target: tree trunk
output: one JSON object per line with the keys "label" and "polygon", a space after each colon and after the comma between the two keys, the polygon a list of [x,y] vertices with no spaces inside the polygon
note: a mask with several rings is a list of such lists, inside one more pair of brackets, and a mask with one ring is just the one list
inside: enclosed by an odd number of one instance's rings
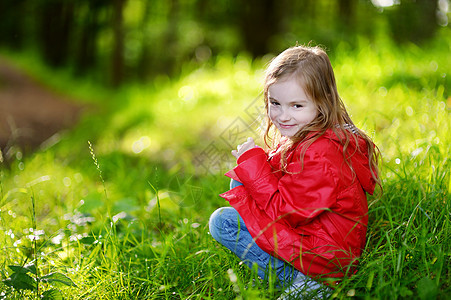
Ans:
{"label": "tree trunk", "polygon": [[276,6],[277,0],[248,0],[240,5],[244,6],[240,9],[239,24],[244,41],[245,48],[255,57],[267,54],[270,49],[269,41],[278,31],[280,19],[277,16],[278,11]]}
{"label": "tree trunk", "polygon": [[71,36],[71,30],[73,25],[74,15],[74,10],[73,3],[66,1],[47,1],[38,6],[41,10],[40,29],[40,33],[41,51],[43,52],[43,56],[46,62],[55,67],[59,67],[63,65],[68,61],[69,55],[69,43]]}
{"label": "tree trunk", "polygon": [[139,80],[145,81],[149,77],[150,59],[150,48],[151,42],[147,36],[147,32],[146,28],[150,17],[151,8],[150,1],[145,1],[144,5],[142,21],[141,20],[140,28],[142,32],[142,42],[140,54],[136,68]]}
{"label": "tree trunk", "polygon": [[353,5],[357,2],[353,0],[339,0],[338,5],[339,21],[339,25],[343,26],[346,31],[350,31],[354,28],[355,20],[355,5]]}
{"label": "tree trunk", "polygon": [[0,44],[8,46],[14,49],[19,49],[23,46],[24,40],[24,19],[26,15],[25,7],[27,6],[26,0],[2,0],[0,3]]}
{"label": "tree trunk", "polygon": [[84,16],[78,16],[78,18],[82,19],[80,31],[80,35],[77,46],[77,53],[75,53],[75,74],[80,75],[84,74],[89,70],[94,68],[96,64],[97,48],[97,39],[100,26],[99,21],[99,12],[109,4],[104,1],[86,1],[87,11]]}
{"label": "tree trunk", "polygon": [[425,40],[433,37],[438,27],[436,11],[437,13],[437,0],[415,0],[417,1],[410,0],[401,1],[401,5],[395,7],[393,11],[387,11],[390,25],[394,39],[399,42],[412,42],[419,43]]}
{"label": "tree trunk", "polygon": [[114,41],[112,57],[112,67],[111,82],[113,87],[117,87],[123,82],[124,78],[124,43],[123,20],[123,9],[125,5],[126,0],[113,0],[113,17],[112,21]]}

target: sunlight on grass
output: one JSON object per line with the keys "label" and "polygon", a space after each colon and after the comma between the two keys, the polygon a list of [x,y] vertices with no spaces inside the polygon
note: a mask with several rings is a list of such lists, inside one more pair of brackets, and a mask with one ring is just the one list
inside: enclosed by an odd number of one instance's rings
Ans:
{"label": "sunlight on grass", "polygon": [[[209,65],[176,79],[125,87],[114,95],[98,89],[100,99],[88,100],[97,89],[86,84],[86,94],[76,91],[86,101],[104,108],[87,114],[76,128],[64,134],[61,140],[52,147],[24,157],[19,150],[11,161],[3,162],[0,171],[0,237],[1,245],[0,268],[3,280],[12,275],[8,265],[21,265],[32,261],[33,240],[37,241],[39,269],[42,275],[55,271],[64,273],[79,286],[61,287],[65,297],[87,297],[133,299],[137,297],[214,299],[221,298],[275,298],[281,292],[270,289],[232,255],[213,241],[208,232],[208,217],[215,208],[225,204],[217,195],[227,189],[227,179],[221,175],[234,163],[229,150],[249,135],[257,137],[262,110],[261,86],[264,68],[269,58],[252,61],[244,55],[234,58],[223,54]],[[344,298],[348,295],[377,298],[443,297],[450,293],[449,271],[450,248],[449,233],[450,202],[451,85],[448,72],[451,68],[451,39],[444,35],[424,50],[412,45],[399,49],[388,43],[369,43],[362,40],[359,49],[351,49],[345,44],[329,51],[336,73],[339,91],[356,124],[374,138],[383,155],[382,177],[384,185],[383,197],[370,197],[370,223],[367,246],[358,275],[343,281],[335,291],[335,297]],[[71,84],[52,79],[46,70],[41,76],[56,89],[72,93]],[[0,289],[13,299],[33,292],[17,293],[0,282]],[[31,198],[36,200],[36,228],[32,233]],[[92,141],[97,163],[93,163],[87,141]],[[111,201],[111,215],[105,203]],[[43,289],[50,289],[50,285],[42,284]]]}

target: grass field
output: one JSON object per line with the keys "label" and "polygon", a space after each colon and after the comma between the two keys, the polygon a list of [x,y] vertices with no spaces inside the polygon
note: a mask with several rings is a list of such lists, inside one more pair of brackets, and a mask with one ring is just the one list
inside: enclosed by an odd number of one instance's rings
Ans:
{"label": "grass field", "polygon": [[[227,189],[228,181],[222,174],[234,164],[229,150],[249,135],[258,137],[261,108],[260,88],[265,59],[252,61],[245,55],[234,58],[223,54],[202,69],[184,71],[178,80],[161,77],[146,85],[127,86],[118,91],[109,91],[85,81],[76,81],[63,71],[51,71],[27,56],[8,54],[17,64],[53,88],[91,107],[76,128],[64,133],[56,144],[26,155],[16,148],[10,161],[1,163],[0,186],[0,299],[19,299],[43,296],[52,299],[154,299],[275,299],[281,292],[262,282],[228,251],[213,241],[208,232],[208,217],[215,209],[227,204],[217,195]],[[343,281],[334,292],[332,298],[397,299],[449,299],[451,292],[450,266],[451,252],[450,229],[451,149],[451,34],[445,30],[435,41],[422,48],[412,45],[397,48],[386,41],[370,44],[363,39],[356,50],[344,44],[329,51],[336,73],[339,91],[357,125],[371,135],[380,148],[383,156],[382,173],[384,192],[382,196],[369,197],[370,221],[367,244],[357,275]]]}

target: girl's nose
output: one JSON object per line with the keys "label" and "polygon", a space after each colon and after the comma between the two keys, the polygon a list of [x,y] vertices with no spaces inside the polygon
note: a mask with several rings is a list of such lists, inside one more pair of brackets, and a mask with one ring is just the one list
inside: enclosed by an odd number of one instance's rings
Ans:
{"label": "girl's nose", "polygon": [[288,111],[286,110],[288,109],[282,109],[280,114],[279,119],[281,121],[288,121],[292,118],[291,117]]}

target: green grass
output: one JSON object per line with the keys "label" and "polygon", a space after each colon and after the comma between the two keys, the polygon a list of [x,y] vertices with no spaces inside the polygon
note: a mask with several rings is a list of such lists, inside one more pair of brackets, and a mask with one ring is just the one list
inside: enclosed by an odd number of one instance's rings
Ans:
{"label": "green grass", "polygon": [[[228,141],[236,145],[230,124],[245,132],[239,136],[257,135],[258,124],[253,121],[258,114],[260,85],[266,60],[251,61],[248,57],[220,56],[208,66],[172,80],[161,78],[147,85],[128,86],[115,92],[92,86],[89,82],[75,81],[62,71],[55,74],[27,56],[8,55],[19,65],[29,66],[29,72],[55,89],[96,108],[87,114],[73,130],[65,133],[57,144],[28,156],[15,153],[14,160],[3,163],[0,172],[0,272],[2,279],[10,278],[12,271],[8,266],[37,263],[39,277],[57,271],[71,279],[77,287],[54,282],[40,284],[40,293],[52,288],[59,289],[66,298],[81,299],[273,299],[281,293],[257,279],[239,260],[213,240],[208,232],[208,217],[215,209],[227,204],[217,195],[227,189],[227,179],[222,175],[233,163]],[[333,298],[395,299],[400,298],[445,299],[451,294],[450,279],[450,211],[451,83],[451,36],[446,29],[440,37],[422,49],[412,45],[398,48],[385,41],[370,43],[363,40],[357,49],[348,49],[346,43],[330,51],[341,94],[355,122],[373,137],[383,153],[382,174],[384,193],[381,197],[370,197],[370,223],[367,246],[357,275],[342,282],[335,291]],[[36,291],[17,292],[0,283],[0,299],[20,299],[36,296]]]}

